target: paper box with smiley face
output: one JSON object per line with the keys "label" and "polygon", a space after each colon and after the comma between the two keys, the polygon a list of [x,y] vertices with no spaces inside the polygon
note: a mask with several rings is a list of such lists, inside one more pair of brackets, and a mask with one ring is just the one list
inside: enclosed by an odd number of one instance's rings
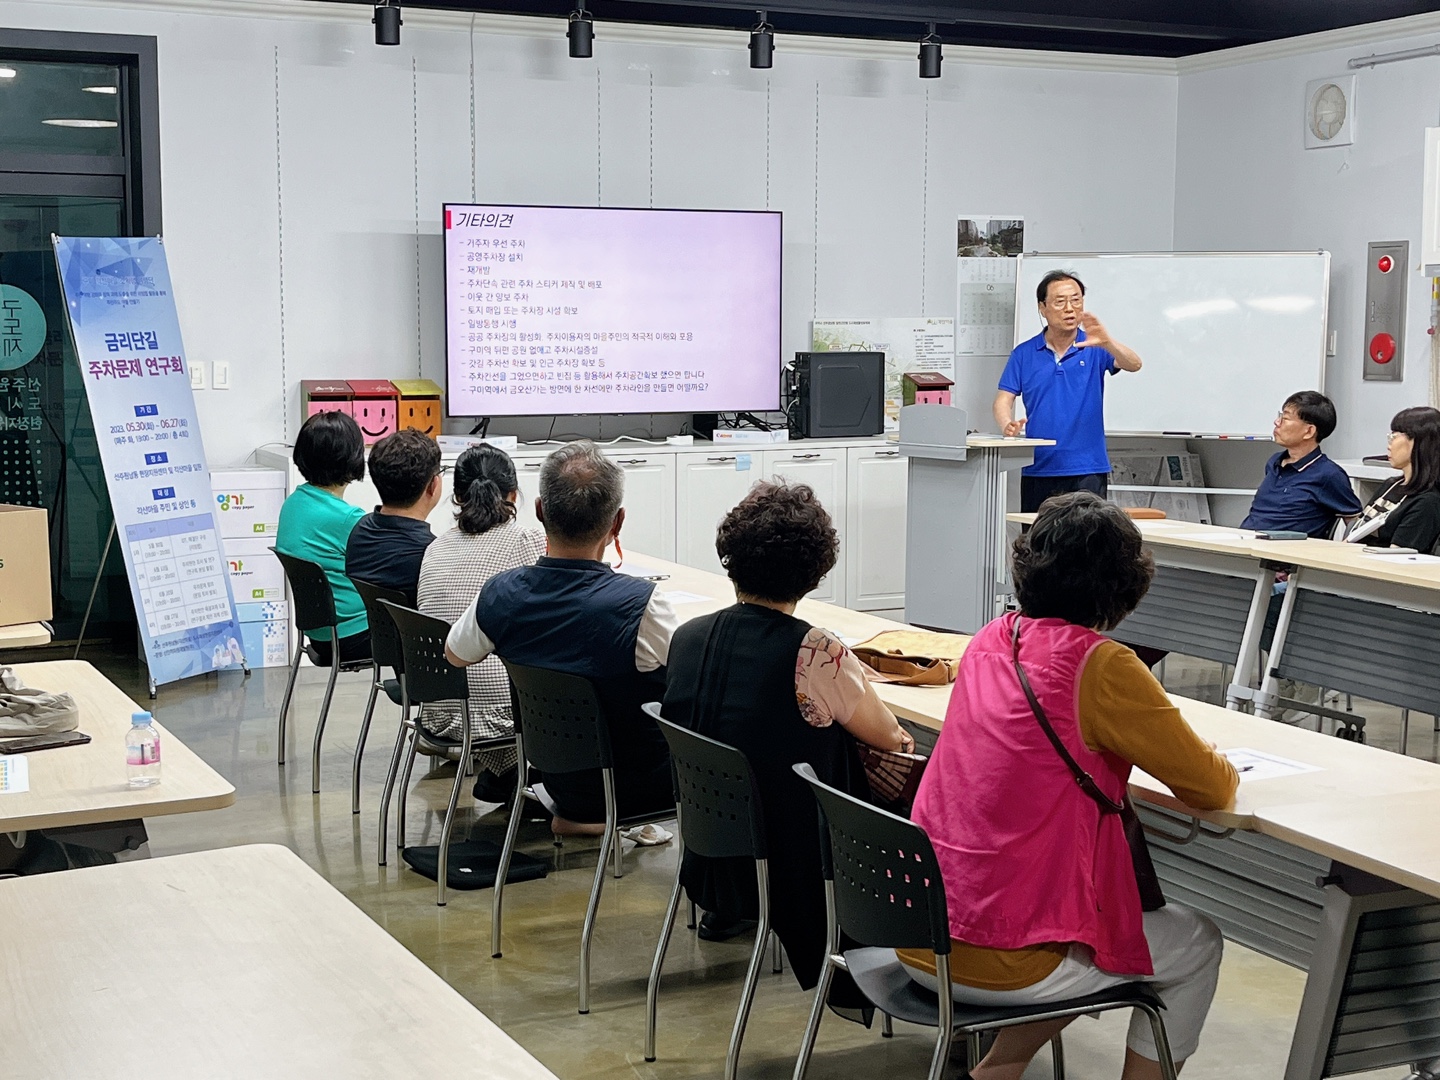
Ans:
{"label": "paper box with smiley face", "polygon": [[349,383],[339,380],[301,380],[301,386],[303,411],[306,418],[320,412],[331,411],[338,411],[351,414],[353,393]]}
{"label": "paper box with smiley face", "polygon": [[353,396],[351,413],[361,430],[366,445],[371,445],[385,436],[398,430],[398,395],[394,386],[389,380],[348,380]]}
{"label": "paper box with smiley face", "polygon": [[438,384],[428,379],[393,380],[399,395],[399,428],[419,430],[433,438],[441,433],[442,421],[442,391]]}

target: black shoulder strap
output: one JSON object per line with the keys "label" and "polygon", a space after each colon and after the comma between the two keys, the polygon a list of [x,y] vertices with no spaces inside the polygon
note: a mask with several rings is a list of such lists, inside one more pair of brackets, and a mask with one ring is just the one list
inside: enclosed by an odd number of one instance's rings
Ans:
{"label": "black shoulder strap", "polygon": [[733,637],[733,613],[727,609],[717,613],[709,628],[702,650],[691,722],[693,731],[702,731],[707,721],[718,713],[726,691],[733,648],[724,647]]}
{"label": "black shoulder strap", "polygon": [[1099,787],[1093,777],[1078,764],[1053,728],[1044,712],[1020,662],[1019,653],[1021,618],[1017,613],[1012,630],[1012,661],[1021,686],[1034,715],[1051,744],[1067,766],[1080,788],[1097,803],[1104,813],[1121,813],[1125,804],[1110,799]]}

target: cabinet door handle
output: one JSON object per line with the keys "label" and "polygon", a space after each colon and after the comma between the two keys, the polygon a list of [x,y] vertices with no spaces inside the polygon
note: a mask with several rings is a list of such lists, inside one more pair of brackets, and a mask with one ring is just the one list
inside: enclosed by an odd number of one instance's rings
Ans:
{"label": "cabinet door handle", "polygon": [[822,454],[818,453],[792,454],[791,460],[810,460],[822,457]]}
{"label": "cabinet door handle", "polygon": [[899,456],[899,450],[888,450],[886,451],[876,451],[874,457],[884,457],[891,458]]}
{"label": "cabinet door handle", "polygon": [[711,463],[721,463],[730,462],[735,460],[735,456],[712,456],[705,459]]}
{"label": "cabinet door handle", "polygon": [[524,469],[540,469],[544,463],[541,462],[526,462],[521,464]]}
{"label": "cabinet door handle", "polygon": [[634,459],[616,459],[617,463],[623,466],[632,465],[642,465],[648,463],[648,459],[638,458]]}

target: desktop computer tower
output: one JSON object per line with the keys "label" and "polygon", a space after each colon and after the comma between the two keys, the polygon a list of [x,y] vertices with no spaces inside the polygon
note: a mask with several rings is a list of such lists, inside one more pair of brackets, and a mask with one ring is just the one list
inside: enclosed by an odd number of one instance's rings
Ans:
{"label": "desktop computer tower", "polygon": [[884,382],[885,354],[876,352],[797,352],[793,365],[786,372],[787,419],[792,435],[799,438],[862,437],[882,434],[884,422]]}

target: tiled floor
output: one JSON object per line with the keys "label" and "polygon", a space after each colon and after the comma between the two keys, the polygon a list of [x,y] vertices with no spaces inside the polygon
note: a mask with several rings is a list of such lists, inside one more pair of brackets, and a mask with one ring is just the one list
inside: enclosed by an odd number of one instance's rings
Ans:
{"label": "tiled floor", "polygon": [[[677,928],[660,1001],[659,1061],[642,1061],[645,981],[675,865],[672,846],[626,852],[624,879],[607,879],[595,941],[591,1014],[576,1015],[576,968],[580,922],[594,866],[594,843],[567,843],[563,869],[543,879],[507,888],[505,956],[490,958],[490,891],[454,892],[446,909],[435,906],[434,884],[407,870],[392,853],[388,869],[376,866],[376,821],[381,781],[394,737],[397,709],[381,706],[367,749],[361,815],[349,813],[349,766],[366,684],[361,676],[343,677],[334,704],[323,758],[322,795],[309,792],[309,741],[324,674],[307,670],[297,693],[289,765],[279,770],[275,762],[275,719],[284,689],[284,670],[269,670],[244,678],[231,674],[163,688],[155,711],[163,723],[236,785],[237,804],[225,810],[152,820],[149,833],[155,856],[246,842],[286,844],[565,1080],[590,1078],[694,1078],[719,1076],[750,942],[704,944]],[[1303,985],[1303,974],[1237,946],[1230,946],[1202,1048],[1185,1072],[1186,1080],[1281,1078]],[[930,1033],[899,1025],[894,1040],[827,1015],[811,1077],[924,1076]],[[741,1076],[756,1079],[789,1077],[809,1003],[788,972],[772,976],[766,967],[745,1042]],[[1068,1074],[1074,1080],[1119,1076],[1124,1018],[1077,1021],[1066,1035]],[[410,843],[435,843],[450,776],[420,780],[409,805]],[[1174,660],[1167,673],[1170,689],[1215,700],[1220,690],[1217,667]],[[1395,746],[1396,712],[1366,706],[1372,744]],[[478,836],[502,838],[502,816],[468,811],[463,824]],[[545,825],[534,821],[522,833],[525,849],[546,859],[554,853]],[[1410,753],[1434,759],[1437,747],[1427,718],[1417,718]],[[133,668],[106,662],[106,672],[140,698]],[[1049,1077],[1050,1065],[1042,1054],[1026,1076]],[[1391,1080],[1405,1070],[1366,1075]]]}

